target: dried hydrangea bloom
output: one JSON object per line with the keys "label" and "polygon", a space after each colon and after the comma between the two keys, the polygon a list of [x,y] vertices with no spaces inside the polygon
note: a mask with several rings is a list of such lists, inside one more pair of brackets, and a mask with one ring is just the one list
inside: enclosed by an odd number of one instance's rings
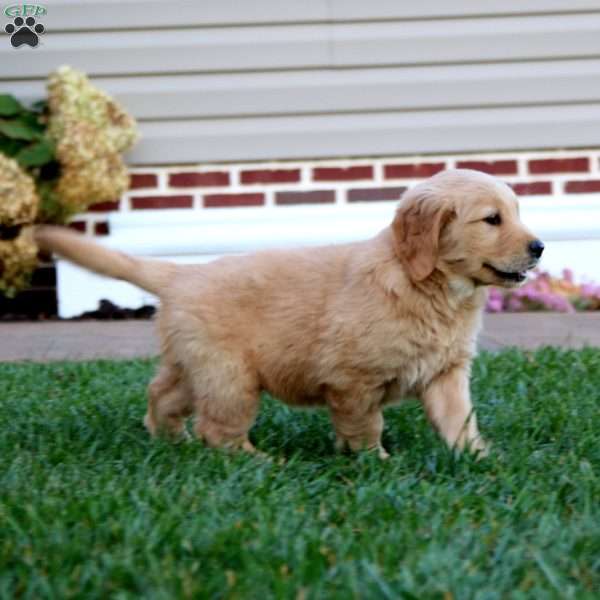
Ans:
{"label": "dried hydrangea bloom", "polygon": [[29,283],[31,274],[37,265],[37,259],[38,249],[34,242],[32,232],[32,227],[24,227],[17,238],[9,241],[5,240],[0,240],[0,292],[10,297],[20,290],[26,287]]}
{"label": "dried hydrangea bloom", "polygon": [[[50,75],[48,83],[48,99],[50,114],[48,132],[57,143],[66,136],[73,136],[72,123],[84,122],[95,128],[102,144],[106,143],[112,152],[121,153],[132,147],[138,137],[135,121],[122,107],[102,91],[91,85],[86,75],[67,66],[63,66]],[[70,162],[70,157],[59,156],[60,160]]]}
{"label": "dried hydrangea bloom", "polygon": [[71,214],[84,210],[93,203],[116,200],[130,185],[126,166],[119,155],[132,146],[137,139],[135,120],[106,94],[92,86],[85,75],[68,67],[61,67],[49,77],[48,89],[49,112],[48,132],[56,147],[56,155],[61,165],[61,175],[54,190]]}
{"label": "dried hydrangea bloom", "polygon": [[0,153],[0,226],[13,227],[22,224],[32,223],[37,215],[39,200],[33,179],[21,169],[17,162]]}
{"label": "dried hydrangea bloom", "polygon": [[116,154],[109,143],[104,136],[99,135],[97,128],[93,125],[84,121],[73,121],[71,122],[66,122],[68,134],[56,140],[56,155],[62,165],[67,166],[74,166],[89,162],[106,155]]}
{"label": "dried hydrangea bloom", "polygon": [[108,155],[80,165],[68,165],[63,168],[62,173],[55,190],[63,203],[69,207],[73,207],[73,212],[96,203],[116,200],[129,185],[129,176],[128,171],[118,155]]}

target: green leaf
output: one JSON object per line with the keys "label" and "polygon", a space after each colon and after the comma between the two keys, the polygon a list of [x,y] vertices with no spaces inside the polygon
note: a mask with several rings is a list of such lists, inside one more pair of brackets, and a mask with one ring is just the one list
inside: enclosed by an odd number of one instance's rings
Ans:
{"label": "green leaf", "polygon": [[19,120],[8,120],[0,119],[0,133],[10,138],[26,140],[30,141],[41,137],[41,133],[37,131],[30,125]]}
{"label": "green leaf", "polygon": [[36,222],[41,223],[65,224],[73,214],[73,209],[63,205],[60,198],[55,191],[55,186],[53,182],[43,182],[38,184],[37,191],[40,197],[40,206]]}
{"label": "green leaf", "polygon": [[24,142],[17,140],[4,137],[0,137],[0,153],[5,155],[11,157],[15,156],[24,146]]}
{"label": "green leaf", "polygon": [[17,119],[20,122],[31,129],[36,132],[43,133],[45,129],[45,125],[40,122],[40,115],[36,113],[30,111],[21,113]]}
{"label": "green leaf", "polygon": [[45,111],[47,109],[48,103],[47,99],[43,99],[35,102],[31,105],[31,110],[36,113],[41,113]]}
{"label": "green leaf", "polygon": [[23,110],[23,106],[11,95],[5,94],[0,94],[0,116],[13,116],[17,114]]}
{"label": "green leaf", "polygon": [[54,149],[51,143],[45,139],[41,141],[24,148],[16,154],[16,159],[23,168],[41,166],[53,160],[54,158]]}

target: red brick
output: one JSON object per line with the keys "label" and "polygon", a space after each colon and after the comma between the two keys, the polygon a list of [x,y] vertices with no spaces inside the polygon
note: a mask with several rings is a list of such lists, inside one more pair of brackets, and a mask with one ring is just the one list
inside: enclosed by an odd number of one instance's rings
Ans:
{"label": "red brick", "polygon": [[137,196],[131,198],[131,205],[133,209],[145,209],[190,208],[192,207],[193,201],[192,196],[186,195],[182,195],[180,196]]}
{"label": "red brick", "polygon": [[331,203],[335,202],[335,192],[332,190],[315,190],[317,191],[294,192],[278,192],[276,195],[276,204],[281,205],[303,204],[324,203]]}
{"label": "red brick", "polygon": [[313,169],[313,181],[345,181],[371,179],[373,178],[373,167],[367,165],[344,168],[330,167],[319,167]]}
{"label": "red brick", "polygon": [[74,222],[69,223],[69,227],[77,231],[84,233],[86,233],[87,229],[87,223],[84,221],[72,221]]}
{"label": "red brick", "polygon": [[383,201],[398,200],[407,188],[405,187],[389,187],[385,188],[358,188],[349,190],[347,196],[348,202],[377,201]]}
{"label": "red brick", "polygon": [[528,163],[529,172],[533,174],[550,173],[581,172],[588,172],[589,168],[589,159],[584,157],[579,157],[575,158],[545,159],[530,160]]}
{"label": "red brick", "polygon": [[536,182],[526,182],[509,184],[517,195],[548,195],[552,193],[552,183],[549,181],[540,181]]}
{"label": "red brick", "polygon": [[241,193],[239,194],[212,194],[204,195],[204,206],[209,208],[216,207],[256,206],[264,205],[264,194],[260,193]]}
{"label": "red brick", "polygon": [[586,180],[584,181],[570,181],[566,183],[565,188],[566,193],[589,193],[600,192],[600,180]]}
{"label": "red brick", "polygon": [[99,236],[104,235],[108,235],[109,233],[109,226],[107,222],[96,222],[94,226],[94,234]]}
{"label": "red brick", "polygon": [[97,203],[88,207],[87,210],[89,212],[104,212],[115,211],[119,209],[119,201],[108,201],[106,202]]}
{"label": "red brick", "polygon": [[384,170],[385,178],[424,178],[429,177],[445,169],[445,163],[431,163],[409,164],[395,164],[385,165]]}
{"label": "red brick", "polygon": [[222,186],[226,186],[230,184],[229,172],[215,171],[213,172],[204,172],[200,173],[196,172],[184,172],[171,174],[169,178],[169,185],[173,187],[199,187]]}
{"label": "red brick", "polygon": [[267,169],[263,170],[250,170],[241,172],[241,184],[258,184],[281,183],[294,183],[300,181],[300,169]]}
{"label": "red brick", "polygon": [[455,164],[457,168],[466,169],[472,169],[494,175],[512,175],[517,174],[518,169],[516,160],[483,161],[482,161],[464,160],[466,161],[459,161]]}
{"label": "red brick", "polygon": [[140,173],[136,173],[130,175],[130,189],[151,188],[157,187],[158,183],[158,179],[156,175],[151,173],[144,174]]}

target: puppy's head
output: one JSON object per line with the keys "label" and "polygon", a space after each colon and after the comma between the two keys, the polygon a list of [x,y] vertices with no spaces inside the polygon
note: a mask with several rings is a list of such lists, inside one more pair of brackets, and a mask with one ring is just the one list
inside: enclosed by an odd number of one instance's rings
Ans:
{"label": "puppy's head", "polygon": [[465,277],[479,285],[517,286],[525,280],[527,271],[537,265],[545,246],[520,222],[517,198],[509,186],[483,173],[467,170],[448,170],[440,173],[406,192],[401,201],[392,225],[396,253],[413,281],[424,281],[436,268],[448,276]]}

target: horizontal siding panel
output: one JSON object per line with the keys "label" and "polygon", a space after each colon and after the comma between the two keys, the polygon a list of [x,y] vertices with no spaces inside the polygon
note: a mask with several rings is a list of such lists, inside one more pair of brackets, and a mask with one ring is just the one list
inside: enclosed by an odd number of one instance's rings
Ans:
{"label": "horizontal siding panel", "polygon": [[563,106],[417,112],[413,113],[292,117],[149,123],[142,123],[143,140],[127,158],[133,164],[147,164],[275,159],[294,159],[310,157],[353,156],[447,152],[489,151],[517,149],[594,146],[598,144],[597,125],[600,120],[600,104],[585,106]]}
{"label": "horizontal siding panel", "polygon": [[248,25],[260,23],[279,23],[403,19],[440,18],[516,14],[542,14],[550,12],[571,12],[600,10],[597,0],[571,0],[568,4],[563,0],[524,0],[509,3],[503,0],[429,0],[422,2],[404,2],[397,0],[380,0],[368,3],[363,0],[304,0],[300,1],[260,0],[245,1],[235,0],[223,0],[201,3],[196,0],[147,1],[143,0],[108,1],[57,1],[47,4],[48,10],[46,21],[49,28],[55,30],[158,28],[180,26]]}
{"label": "horizontal siding panel", "polygon": [[83,2],[79,0],[59,1],[48,6],[47,24],[56,30],[74,30],[155,28],[191,26],[240,25],[264,23],[322,22],[327,21],[330,17],[329,0],[280,1],[274,0],[215,0],[211,1],[185,0],[154,1],[138,0],[112,1],[108,0]]}
{"label": "horizontal siding panel", "polygon": [[[356,112],[510,105],[600,101],[600,60],[531,63],[439,66],[435,67],[304,71],[279,73],[251,73],[224,75],[151,76],[131,78],[96,78],[93,82],[117,98],[139,119],[202,118],[248,115],[262,115],[351,111]],[[18,83],[10,81],[0,83],[0,92],[9,93],[17,89],[21,99],[29,102],[44,95],[44,81]]]}
{"label": "horizontal siding panel", "polygon": [[330,51],[327,26],[311,26],[270,28],[258,27],[234,29],[128,31],[124,32],[48,34],[43,37],[44,46],[36,52],[35,60],[21,61],[14,60],[15,49],[7,43],[0,46],[0,57],[3,77],[40,77],[64,63],[82,69],[91,74],[114,74],[125,75],[137,73],[244,70],[249,69],[275,69],[313,67],[330,64]]}
{"label": "horizontal siding panel", "polygon": [[87,72],[98,85],[117,97],[140,121],[144,139],[128,158],[135,164],[274,159],[597,146],[597,125],[600,115],[600,0],[524,0],[518,3],[495,0],[426,0],[418,4],[393,0],[305,0],[301,2],[221,0],[217,2],[136,0],[74,1],[60,0],[47,4],[46,31],[38,48],[14,50],[6,40],[0,46],[0,92],[11,92],[27,100],[43,95],[43,78],[61,64],[70,64]]}
{"label": "horizontal siding panel", "polygon": [[198,29],[86,33],[47,34],[43,37],[44,46],[36,51],[35,60],[14,60],[14,50],[8,43],[0,46],[3,76],[8,78],[41,77],[61,64],[70,64],[94,75],[119,75],[161,73],[293,69],[307,68],[368,67],[387,65],[417,65],[421,64],[514,61],[584,57],[600,57],[600,14],[553,17],[542,16],[455,20],[450,27],[449,21],[420,21],[327,25]]}
{"label": "horizontal siding panel", "polygon": [[426,0],[419,2],[410,2],[395,0],[378,0],[374,2],[366,2],[362,0],[332,0],[332,20],[414,19],[434,18],[483,17],[491,15],[562,13],[600,10],[599,0],[571,0],[567,3],[563,0],[520,0],[516,2],[508,2],[504,0]]}
{"label": "horizontal siding panel", "polygon": [[600,14],[556,17],[517,17],[490,19],[470,19],[451,21],[438,21],[341,25],[332,28],[334,57],[333,61],[335,66],[400,64],[510,61],[559,58],[583,56],[600,56]]}

